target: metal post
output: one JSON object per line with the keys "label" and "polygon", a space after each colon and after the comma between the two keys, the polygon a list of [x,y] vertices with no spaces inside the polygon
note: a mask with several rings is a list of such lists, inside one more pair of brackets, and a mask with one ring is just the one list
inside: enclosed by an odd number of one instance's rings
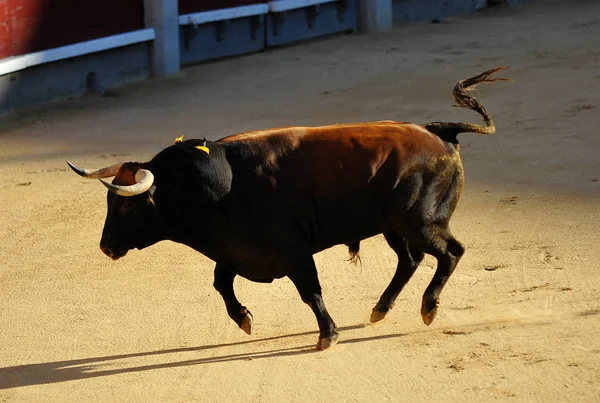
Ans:
{"label": "metal post", "polygon": [[361,32],[383,31],[393,28],[392,0],[359,0],[359,28]]}
{"label": "metal post", "polygon": [[152,72],[154,76],[166,76],[174,74],[180,71],[179,27],[178,2],[175,0],[144,0],[144,16],[146,28],[154,28],[156,37],[153,43],[151,59],[152,66]]}

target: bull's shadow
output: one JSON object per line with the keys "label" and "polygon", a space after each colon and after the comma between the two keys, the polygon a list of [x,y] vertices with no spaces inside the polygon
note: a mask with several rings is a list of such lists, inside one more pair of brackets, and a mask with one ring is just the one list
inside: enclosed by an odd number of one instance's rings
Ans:
{"label": "bull's shadow", "polygon": [[[251,359],[273,358],[314,353],[323,354],[315,349],[315,344],[304,345],[286,348],[264,351],[254,351],[201,358],[195,359],[106,370],[95,370],[104,362],[134,358],[157,356],[180,353],[217,349],[309,335],[317,335],[319,331],[312,331],[246,341],[145,352],[45,363],[31,364],[0,368],[0,390],[35,385],[48,384],[141,371],[234,361],[243,361]],[[484,330],[488,331],[499,327],[504,329],[508,326],[536,326],[553,323],[557,319],[550,317],[536,317],[519,319],[501,317],[492,320],[482,321],[433,330],[428,328],[407,333],[398,333],[342,339],[338,344],[349,344],[370,341],[390,339],[419,334],[426,334],[432,332],[440,332],[450,336],[459,335],[468,335],[475,331]],[[365,324],[337,328],[342,332],[363,328],[371,325]]]}
{"label": "bull's shadow", "polygon": [[[314,353],[319,353],[315,348],[314,344],[264,351],[239,353],[173,362],[106,370],[94,370],[100,363],[118,360],[190,352],[197,352],[216,349],[307,335],[316,335],[319,331],[314,331],[239,342],[190,347],[155,351],[108,356],[45,363],[31,364],[0,368],[0,390],[34,385],[47,384],[99,377],[125,373],[136,372],[158,369],[224,362],[278,357]],[[390,334],[384,335],[341,340],[339,344],[353,343],[370,340],[386,339],[404,336],[406,334]],[[355,325],[339,328],[340,332],[362,328],[367,325]]]}

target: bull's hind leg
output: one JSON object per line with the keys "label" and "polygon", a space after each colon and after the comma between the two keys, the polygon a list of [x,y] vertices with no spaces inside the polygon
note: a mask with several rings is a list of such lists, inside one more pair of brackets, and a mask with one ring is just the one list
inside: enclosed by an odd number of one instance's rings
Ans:
{"label": "bull's hind leg", "polygon": [[398,257],[398,262],[396,271],[390,283],[381,296],[378,302],[372,311],[370,321],[373,323],[383,320],[391,308],[392,309],[399,294],[410,279],[425,255],[423,253],[408,243],[401,235],[395,232],[384,233],[385,238],[389,245],[396,253]]}
{"label": "bull's hind leg", "polygon": [[426,253],[434,256],[438,262],[436,271],[432,279],[423,296],[421,311],[423,321],[426,325],[430,325],[433,321],[437,313],[437,308],[439,304],[439,297],[444,287],[457,265],[465,250],[461,243],[452,236],[447,226],[433,224],[425,227],[418,232],[406,235],[411,243]]}
{"label": "bull's hind leg", "polygon": [[309,305],[316,317],[320,331],[319,339],[316,348],[319,350],[324,350],[336,344],[338,339],[338,335],[335,324],[328,312],[323,301],[321,288],[318,277],[317,270],[311,254],[307,256],[294,259],[287,265],[288,269],[287,272],[290,279],[296,287],[303,301]]}
{"label": "bull's hind leg", "polygon": [[217,263],[214,272],[214,287],[221,295],[225,303],[228,314],[237,325],[249,335],[252,333],[252,327],[253,317],[249,310],[238,301],[234,293],[233,284],[236,274],[225,267],[224,265]]}

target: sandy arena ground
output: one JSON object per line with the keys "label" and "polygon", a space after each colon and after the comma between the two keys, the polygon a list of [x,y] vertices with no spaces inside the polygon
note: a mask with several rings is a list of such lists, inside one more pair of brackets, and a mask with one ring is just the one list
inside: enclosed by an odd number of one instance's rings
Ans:
{"label": "sandy arena ground", "polygon": [[[62,102],[2,120],[0,132],[0,402],[306,402],[310,401],[371,402],[481,402],[490,400],[524,402],[600,402],[600,340],[599,253],[600,137],[598,130],[600,99],[600,1],[545,1],[541,4],[492,11],[456,18],[441,24],[410,24],[383,34],[335,37],[287,48],[187,68],[176,77],[139,83],[118,89],[110,97],[92,96]],[[179,136],[216,138],[236,132],[282,125],[309,125],[385,119],[409,120],[420,123],[436,120],[480,121],[475,113],[450,107],[454,82],[500,64],[512,67],[505,74],[516,81],[480,87],[481,99],[497,122],[498,133],[490,137],[462,134],[461,141],[467,183],[451,228],[468,250],[442,295],[439,315],[430,328],[421,323],[420,298],[433,274],[435,261],[427,257],[383,324],[368,325],[371,309],[393,275],[397,258],[379,235],[362,243],[362,267],[348,264],[346,247],[335,247],[316,256],[327,307],[341,329],[340,343],[329,351],[316,353],[317,323],[287,278],[267,285],[236,279],[237,296],[255,315],[254,335],[248,337],[228,318],[221,298],[212,287],[213,262],[183,246],[164,242],[113,263],[97,249],[105,215],[105,189],[97,182],[76,177],[63,162],[67,158],[82,166],[98,167],[122,160],[147,160]]]}

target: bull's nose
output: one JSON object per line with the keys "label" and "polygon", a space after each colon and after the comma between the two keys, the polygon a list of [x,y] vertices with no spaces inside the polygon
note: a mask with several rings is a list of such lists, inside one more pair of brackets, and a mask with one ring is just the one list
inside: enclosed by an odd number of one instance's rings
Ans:
{"label": "bull's nose", "polygon": [[100,245],[100,248],[103,253],[112,259],[114,256],[114,255],[113,251],[109,248],[102,245]]}

